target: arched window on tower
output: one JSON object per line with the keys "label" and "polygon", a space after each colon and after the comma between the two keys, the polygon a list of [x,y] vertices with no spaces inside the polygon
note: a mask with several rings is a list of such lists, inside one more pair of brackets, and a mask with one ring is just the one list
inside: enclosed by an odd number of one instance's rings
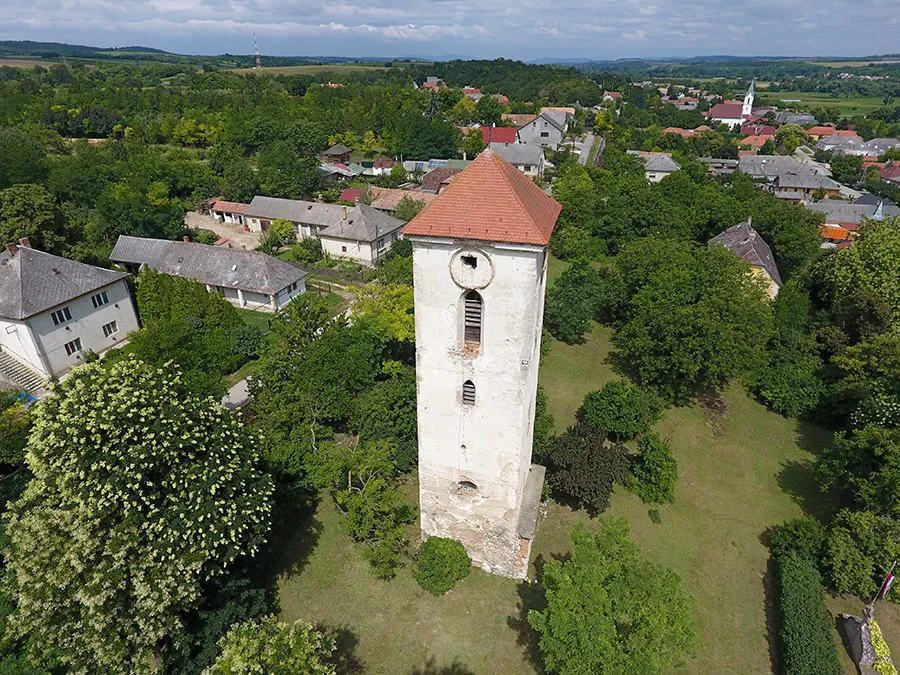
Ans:
{"label": "arched window on tower", "polygon": [[462,403],[465,405],[474,405],[476,398],[476,389],[474,383],[470,380],[468,380],[463,383],[462,394]]}
{"label": "arched window on tower", "polygon": [[465,295],[464,316],[464,341],[466,345],[480,345],[481,341],[482,323],[482,315],[483,303],[481,295],[476,291],[472,290]]}

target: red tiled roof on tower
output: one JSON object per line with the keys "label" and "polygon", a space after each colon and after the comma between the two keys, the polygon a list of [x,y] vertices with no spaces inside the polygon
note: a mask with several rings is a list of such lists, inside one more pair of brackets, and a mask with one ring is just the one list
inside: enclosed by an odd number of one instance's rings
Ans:
{"label": "red tiled roof on tower", "polygon": [[421,236],[444,237],[527,244],[548,245],[562,206],[544,192],[530,179],[489,149],[484,151],[445,189],[431,205],[412,220],[403,231],[406,236]]}

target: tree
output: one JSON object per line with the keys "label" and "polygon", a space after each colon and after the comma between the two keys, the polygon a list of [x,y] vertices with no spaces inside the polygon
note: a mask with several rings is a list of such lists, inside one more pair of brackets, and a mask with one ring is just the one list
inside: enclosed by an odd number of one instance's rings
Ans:
{"label": "tree", "polygon": [[837,182],[849,185],[854,185],[861,180],[863,172],[862,157],[857,155],[835,155],[829,162],[833,177]]}
{"label": "tree", "polygon": [[307,624],[300,621],[289,624],[278,621],[276,617],[270,616],[260,621],[241,623],[232,628],[221,643],[221,654],[213,665],[205,671],[203,675],[255,675],[261,673],[268,675],[335,675],[335,668],[327,662],[336,647],[334,640]]}
{"label": "tree", "polygon": [[274,220],[270,223],[267,235],[271,237],[281,245],[296,241],[296,236],[294,230],[294,226],[292,222],[283,218],[279,218]]}
{"label": "tree", "polygon": [[411,220],[423,210],[425,206],[425,202],[420,199],[414,199],[404,195],[397,204],[393,214],[397,218],[407,222]]}
{"label": "tree", "polygon": [[809,142],[809,136],[803,128],[795,124],[785,124],[777,129],[775,138],[777,143],[782,146],[788,154],[793,153],[799,146]]}
{"label": "tree", "polygon": [[396,284],[383,285],[376,283],[369,283],[362,287],[352,287],[354,312],[358,321],[362,321],[371,327],[372,332],[386,342],[394,340],[402,342],[413,342],[415,338],[414,298],[412,285]]}
{"label": "tree", "polygon": [[678,574],[643,559],[637,546],[630,541],[628,526],[623,518],[600,519],[600,531],[592,536],[581,523],[572,531],[573,553],[569,561],[551,560],[544,567],[541,582],[546,594],[547,609],[529,611],[528,622],[539,634],[539,646],[546,670],[563,675],[580,675],[590,673],[619,673],[655,675],[663,673],[693,654],[698,644],[698,632],[692,617],[693,599],[683,591]]}
{"label": "tree", "polygon": [[476,102],[469,97],[463,95],[459,100],[451,109],[449,113],[450,119],[456,124],[462,126],[467,126],[473,122],[475,118]]}
{"label": "tree", "polygon": [[52,251],[57,249],[65,237],[65,221],[52,194],[40,185],[30,184],[23,184],[10,187],[0,191],[0,239],[4,242],[16,242],[22,238],[29,238],[31,245],[42,250]]}
{"label": "tree", "polygon": [[362,151],[367,155],[372,155],[378,150],[379,144],[377,139],[373,131],[369,130],[365,132],[362,141]]}
{"label": "tree", "polygon": [[[870,598],[878,589],[884,578],[884,573],[900,555],[900,527],[895,520],[867,511],[844,509],[837,514],[833,520],[825,546],[824,565],[830,577],[830,586],[842,593],[850,593],[863,598]],[[887,597],[892,602],[900,602],[900,591],[892,587]]]}
{"label": "tree", "polygon": [[658,434],[651,432],[642,437],[638,443],[639,452],[632,462],[632,480],[629,487],[636,494],[646,503],[670,503],[674,501],[677,476],[677,463],[672,455],[668,442],[663,440]]}
{"label": "tree", "polygon": [[473,115],[474,120],[483,126],[499,125],[505,108],[496,97],[489,95],[483,95],[476,103],[474,108]]}
{"label": "tree", "polygon": [[8,566],[13,575],[16,609],[9,621],[16,635],[26,635],[46,650],[58,650],[59,658],[74,670],[98,669],[111,673],[151,673],[167,640],[178,641],[182,633],[180,614],[193,606],[199,596],[201,583],[225,572],[238,557],[256,553],[267,534],[272,482],[253,467],[257,460],[254,435],[216,401],[197,398],[184,388],[178,373],[164,372],[130,357],[110,367],[96,361],[74,371],[37,409],[26,462],[34,477],[20,500],[12,504],[8,518]]}
{"label": "tree", "polygon": [[471,569],[471,560],[460,542],[453,539],[437,537],[429,537],[422,544],[416,554],[414,576],[421,587],[434,595],[441,595],[452,589],[457,582],[468,576]]}
{"label": "tree", "polygon": [[473,129],[461,136],[460,145],[460,150],[466,158],[473,159],[479,154],[486,149],[487,145],[485,142],[480,129]]}
{"label": "tree", "polygon": [[608,383],[600,390],[586,394],[581,407],[581,412],[586,422],[594,427],[611,432],[620,440],[629,440],[646,431],[661,418],[664,402],[656,395],[624,380],[615,380]]}
{"label": "tree", "polygon": [[46,150],[43,143],[33,134],[27,132],[24,128],[13,126],[0,127],[0,154],[4,159],[0,168],[0,190],[19,184],[41,182],[47,173],[46,158]]}
{"label": "tree", "polygon": [[301,157],[285,142],[275,144],[259,154],[259,181],[262,189],[267,195],[291,199],[310,199],[319,187],[321,182],[315,159],[311,157]]}
{"label": "tree", "polygon": [[405,183],[409,180],[408,174],[401,163],[395,163],[391,168],[389,175],[391,186],[395,188]]}
{"label": "tree", "polygon": [[546,458],[548,476],[547,483],[553,491],[572,500],[577,504],[598,512],[606,510],[615,482],[624,483],[628,476],[629,464],[627,450],[623,444],[609,442],[605,431],[594,428],[582,422],[578,422],[563,434],[552,439]]}
{"label": "tree", "polygon": [[418,449],[417,438],[416,385],[415,372],[413,368],[401,365],[396,362],[389,362],[394,369],[387,378],[378,382],[368,391],[357,397],[355,409],[352,416],[352,428],[358,433],[360,442],[387,440],[397,445],[396,461],[399,469],[405,471],[416,464]]}
{"label": "tree", "polygon": [[615,337],[616,345],[644,384],[655,388],[672,401],[684,401],[700,388],[721,386],[734,376],[756,373],[766,355],[765,348],[772,329],[771,306],[764,300],[765,292],[758,282],[749,276],[747,265],[721,246],[698,247],[661,238],[648,238],[629,245],[617,258],[615,282],[610,293],[612,314],[619,317],[620,327]]}
{"label": "tree", "polygon": [[404,533],[405,527],[414,520],[415,510],[406,502],[396,481],[397,467],[397,447],[390,442],[377,441],[349,446],[325,442],[310,453],[306,460],[313,485],[330,493],[337,507],[345,516],[344,522],[351,539],[364,545],[363,556],[371,565],[377,577],[383,579],[394,578],[397,569],[403,565],[407,544]]}
{"label": "tree", "polygon": [[572,344],[583,340],[583,336],[588,330],[592,319],[598,318],[604,288],[602,279],[597,271],[593,269],[587,259],[581,258],[564,271],[548,292],[545,306],[544,319],[547,329],[556,339]]}
{"label": "tree", "polygon": [[0,466],[20,467],[24,460],[24,454],[31,423],[31,417],[24,404],[16,394],[0,390]]}

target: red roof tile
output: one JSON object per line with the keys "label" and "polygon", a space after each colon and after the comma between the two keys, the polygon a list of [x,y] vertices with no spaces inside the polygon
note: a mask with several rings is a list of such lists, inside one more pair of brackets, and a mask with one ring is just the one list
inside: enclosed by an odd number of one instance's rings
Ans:
{"label": "red roof tile", "polygon": [[243,214],[249,206],[249,204],[232,202],[221,200],[216,200],[211,206],[211,210],[223,212]]}
{"label": "red roof tile", "polygon": [[339,197],[339,201],[358,202],[362,196],[364,192],[362,189],[354,188],[345,188],[341,193]]}
{"label": "red roof tile", "polygon": [[713,118],[730,119],[740,119],[742,116],[742,103],[721,103],[713,106],[709,112],[709,117]]}
{"label": "red roof tile", "polygon": [[547,245],[562,206],[541,190],[537,185],[494,152],[489,149],[482,152],[437,198],[428,208],[413,219],[405,228],[404,235],[411,236],[452,237],[456,238],[528,244]]}
{"label": "red roof tile", "polygon": [[484,143],[488,144],[492,142],[505,143],[516,143],[517,128],[513,127],[480,127]]}
{"label": "red roof tile", "polygon": [[900,178],[900,165],[894,165],[890,166],[886,166],[880,170],[880,177],[884,180],[895,179]]}
{"label": "red roof tile", "polygon": [[757,148],[761,148],[767,141],[771,140],[771,137],[767,136],[759,135],[751,135],[744,138],[740,141],[740,146],[749,146]]}

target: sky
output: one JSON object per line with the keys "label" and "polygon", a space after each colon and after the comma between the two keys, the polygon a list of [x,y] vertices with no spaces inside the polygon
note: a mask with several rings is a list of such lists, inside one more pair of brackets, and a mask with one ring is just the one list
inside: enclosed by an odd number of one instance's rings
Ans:
{"label": "sky", "polygon": [[753,0],[581,0],[349,0],[0,0],[0,38],[63,42],[104,47],[142,45],[187,54],[252,53],[254,31],[263,55],[298,56],[512,58],[516,59],[569,58],[603,59],[711,55],[770,56],[859,56],[900,52],[900,0]]}

